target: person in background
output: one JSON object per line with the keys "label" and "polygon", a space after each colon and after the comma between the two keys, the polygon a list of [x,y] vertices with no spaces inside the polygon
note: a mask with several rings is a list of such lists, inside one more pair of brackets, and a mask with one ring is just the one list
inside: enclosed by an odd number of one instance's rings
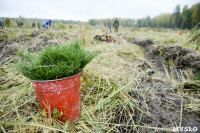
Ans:
{"label": "person in background", "polygon": [[17,22],[18,27],[20,27],[20,29],[23,25],[23,22],[19,21],[20,22]]}
{"label": "person in background", "polygon": [[44,19],[42,27],[45,29],[49,28],[47,26],[47,21],[45,20]]}
{"label": "person in background", "polygon": [[48,30],[49,25],[49,21],[47,20],[46,19],[46,24]]}
{"label": "person in background", "polygon": [[35,26],[35,22],[33,20],[32,27],[33,29]]}
{"label": "person in background", "polygon": [[40,24],[39,21],[37,25],[39,30],[40,30]]}
{"label": "person in background", "polygon": [[51,27],[52,21],[53,20],[49,20],[49,27]]}
{"label": "person in background", "polygon": [[110,32],[112,32],[111,27],[111,20],[109,19],[107,23],[107,28],[111,29],[110,30]]}
{"label": "person in background", "polygon": [[3,27],[3,22],[0,18],[0,27]]}
{"label": "person in background", "polygon": [[115,32],[118,32],[119,22],[117,18],[114,20],[113,28],[114,27]]}
{"label": "person in background", "polygon": [[97,23],[96,25],[96,29],[100,28],[99,27]]}

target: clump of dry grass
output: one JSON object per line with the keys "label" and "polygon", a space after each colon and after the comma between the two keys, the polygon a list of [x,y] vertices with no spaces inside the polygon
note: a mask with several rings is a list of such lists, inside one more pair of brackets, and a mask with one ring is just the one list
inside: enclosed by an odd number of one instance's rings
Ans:
{"label": "clump of dry grass", "polygon": [[60,29],[65,29],[66,27],[66,25],[62,23],[56,23],[58,24],[54,24],[53,27],[53,28]]}
{"label": "clump of dry grass", "polygon": [[143,72],[141,67],[145,67],[144,65],[147,60],[146,60],[144,55],[140,48],[136,45],[127,43],[128,44],[118,44],[111,43],[107,44],[95,45],[89,47],[92,50],[96,50],[98,49],[101,53],[95,60],[91,62],[91,64],[87,66],[86,70],[89,71],[96,72],[96,70],[99,70],[97,74],[104,75],[104,77],[107,81],[111,80],[115,81],[118,85],[124,85],[130,81],[132,79],[137,76],[138,72]]}

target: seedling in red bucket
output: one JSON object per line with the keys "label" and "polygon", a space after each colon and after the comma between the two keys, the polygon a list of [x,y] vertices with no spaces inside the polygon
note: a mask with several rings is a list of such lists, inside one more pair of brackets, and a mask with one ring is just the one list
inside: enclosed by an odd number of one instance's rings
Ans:
{"label": "seedling in red bucket", "polygon": [[95,52],[89,52],[83,49],[80,43],[77,40],[76,42],[69,44],[47,47],[41,52],[36,54],[31,53],[23,54],[22,52],[20,53],[21,57],[16,69],[24,75],[32,80],[33,85],[39,102],[42,110],[48,110],[51,112],[51,116],[55,117],[55,118],[64,123],[68,120],[71,122],[75,121],[80,116],[81,106],[81,92],[80,88],[81,84],[81,70],[98,54]]}

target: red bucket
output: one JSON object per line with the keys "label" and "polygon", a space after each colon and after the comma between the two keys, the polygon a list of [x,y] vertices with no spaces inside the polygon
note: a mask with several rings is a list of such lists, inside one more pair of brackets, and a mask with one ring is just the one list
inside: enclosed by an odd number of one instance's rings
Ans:
{"label": "red bucket", "polygon": [[55,108],[60,112],[62,112],[62,114],[61,118],[58,118],[58,120],[64,123],[68,120],[71,122],[75,121],[80,116],[81,106],[81,88],[80,90],[81,82],[81,73],[78,74],[73,76],[61,79],[54,80],[36,81],[32,81],[38,100],[40,104],[41,109],[44,110],[44,109],[48,112],[50,109],[52,115]]}

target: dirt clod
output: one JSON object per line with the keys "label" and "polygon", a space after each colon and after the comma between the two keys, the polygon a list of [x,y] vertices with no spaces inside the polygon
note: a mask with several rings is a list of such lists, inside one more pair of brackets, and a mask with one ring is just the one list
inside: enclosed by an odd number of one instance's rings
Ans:
{"label": "dirt clod", "polygon": [[108,35],[96,35],[94,38],[95,40],[107,42],[115,42],[116,41],[112,36]]}
{"label": "dirt clod", "polygon": [[32,37],[36,37],[40,34],[39,31],[36,31],[34,30],[31,35]]}
{"label": "dirt clod", "polygon": [[151,39],[143,40],[138,39],[134,39],[133,42],[133,43],[144,47],[154,44],[154,43]]}
{"label": "dirt clod", "polygon": [[179,46],[170,46],[161,45],[157,46],[153,48],[152,47],[153,52],[155,55],[159,55],[163,57],[168,60],[171,59],[173,59],[177,68],[189,68],[200,69],[200,53],[196,51],[189,49],[183,48]]}

